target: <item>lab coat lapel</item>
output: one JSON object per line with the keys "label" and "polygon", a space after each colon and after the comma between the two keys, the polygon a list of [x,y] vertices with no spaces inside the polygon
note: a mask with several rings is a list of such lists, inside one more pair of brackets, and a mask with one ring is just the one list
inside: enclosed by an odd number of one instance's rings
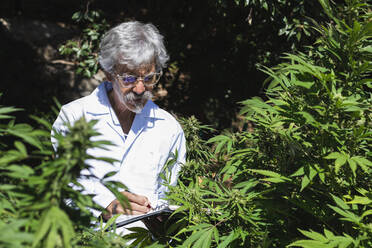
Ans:
{"label": "lab coat lapel", "polygon": [[124,157],[126,156],[127,152],[128,152],[135,141],[137,137],[138,137],[145,127],[146,125],[146,118],[139,114],[136,114],[136,115],[132,124],[132,126],[125,141],[124,146],[124,150],[125,152]]}
{"label": "lab coat lapel", "polygon": [[154,103],[150,100],[149,100],[144,107],[141,112],[141,113],[136,114],[130,130],[124,145],[125,149],[125,153],[124,157],[125,157],[127,153],[131,148],[132,144],[134,143],[136,139],[146,127],[150,126],[151,127],[150,123],[152,123],[154,116],[155,118],[154,113],[153,107],[154,109]]}
{"label": "lab coat lapel", "polygon": [[141,113],[136,114],[130,130],[124,144],[124,154],[121,163],[123,166],[124,161],[127,156],[128,152],[131,150],[134,143],[139,136],[143,131],[143,130],[147,128],[151,128],[154,126],[155,114],[155,109],[156,105],[150,100],[149,100],[144,107],[141,112]]}

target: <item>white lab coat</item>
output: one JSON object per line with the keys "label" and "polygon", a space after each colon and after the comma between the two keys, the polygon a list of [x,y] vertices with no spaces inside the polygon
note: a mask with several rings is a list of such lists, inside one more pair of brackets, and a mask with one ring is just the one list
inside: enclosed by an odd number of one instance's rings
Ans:
{"label": "white lab coat", "polygon": [[[176,184],[181,165],[185,163],[186,149],[184,133],[180,125],[172,115],[158,107],[154,102],[148,101],[141,113],[136,115],[129,133],[125,137],[117,117],[110,104],[107,93],[112,87],[111,82],[103,82],[90,95],[76,100],[63,106],[58,117],[53,125],[53,129],[58,132],[66,132],[65,120],[73,122],[84,116],[88,120],[98,120],[95,128],[101,135],[93,138],[97,140],[110,140],[115,146],[106,146],[107,150],[95,148],[87,151],[90,155],[113,158],[119,161],[112,164],[101,161],[92,160],[87,162],[93,167],[89,171],[85,170],[84,174],[93,174],[98,179],[83,179],[79,181],[84,187],[84,193],[96,195],[92,199],[105,209],[115,198],[114,195],[98,181],[106,174],[113,171],[118,172],[108,180],[118,181],[126,185],[131,192],[148,197],[152,207],[156,208],[165,203],[164,199],[167,188],[162,185],[162,181],[159,176],[163,167],[172,154],[178,153],[177,162],[170,169],[171,175],[170,180],[171,186]],[[101,212],[93,211],[94,216],[99,216]],[[52,139],[56,148],[56,142]]]}

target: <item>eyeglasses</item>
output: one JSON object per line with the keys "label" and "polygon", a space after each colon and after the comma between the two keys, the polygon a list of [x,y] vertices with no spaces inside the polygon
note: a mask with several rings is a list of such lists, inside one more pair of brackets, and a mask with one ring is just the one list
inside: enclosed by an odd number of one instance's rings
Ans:
{"label": "eyeglasses", "polygon": [[143,80],[142,81],[145,86],[153,86],[159,81],[161,76],[162,76],[162,71],[155,73],[151,73],[142,77],[140,76],[136,76],[127,74],[119,75],[118,74],[116,75],[119,80],[120,83],[123,87],[128,88],[134,87],[139,80]]}

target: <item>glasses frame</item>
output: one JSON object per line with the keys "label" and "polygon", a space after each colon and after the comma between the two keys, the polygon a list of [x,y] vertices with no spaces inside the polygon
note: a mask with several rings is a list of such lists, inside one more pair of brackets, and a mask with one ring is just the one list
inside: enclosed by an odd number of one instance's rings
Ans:
{"label": "glasses frame", "polygon": [[[158,72],[153,72],[143,76],[137,76],[129,74],[124,73],[123,75],[115,74],[115,76],[120,80],[118,80],[121,86],[125,88],[131,88],[135,87],[137,83],[141,80],[142,82],[145,86],[150,87],[156,85],[159,81],[164,72],[160,71]],[[159,77],[152,83],[146,83],[143,79],[151,75],[156,75]],[[137,79],[132,83],[126,83],[124,82],[124,78],[130,76],[131,76],[135,78]]]}

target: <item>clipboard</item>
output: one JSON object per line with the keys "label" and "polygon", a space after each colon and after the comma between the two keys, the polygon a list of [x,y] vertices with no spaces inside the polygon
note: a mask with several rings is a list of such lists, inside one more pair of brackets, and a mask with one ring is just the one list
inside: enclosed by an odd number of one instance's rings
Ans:
{"label": "clipboard", "polygon": [[119,216],[117,222],[109,228],[105,230],[108,231],[112,230],[113,226],[116,225],[116,228],[122,227],[124,226],[132,223],[138,221],[151,217],[156,217],[156,216],[165,214],[169,215],[175,211],[179,206],[171,205],[168,206],[160,208],[162,209],[157,210],[153,210],[146,214],[140,215],[123,215]]}

